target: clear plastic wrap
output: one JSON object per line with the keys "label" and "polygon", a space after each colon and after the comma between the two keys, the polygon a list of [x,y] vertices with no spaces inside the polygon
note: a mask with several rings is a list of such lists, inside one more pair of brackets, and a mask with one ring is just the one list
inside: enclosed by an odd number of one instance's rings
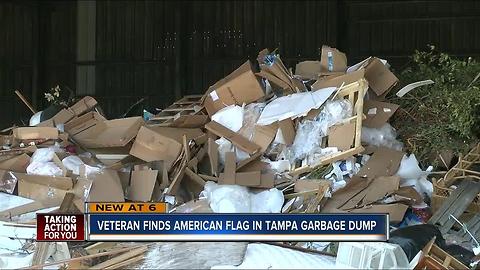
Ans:
{"label": "clear plastic wrap", "polygon": [[403,148],[403,144],[396,139],[397,135],[396,131],[389,123],[385,123],[382,127],[378,129],[374,128],[362,127],[362,132],[361,141],[374,146],[382,146],[397,150],[401,152]]}
{"label": "clear plastic wrap", "polygon": [[[341,100],[327,101],[319,114],[313,121],[306,119],[301,122],[297,128],[296,135],[293,145],[291,147],[294,159],[304,159],[308,157],[311,159],[319,158],[327,154],[324,150],[323,153],[321,149],[322,138],[326,136],[328,132],[328,128],[341,121],[352,116],[352,105],[348,99],[342,99]],[[318,154],[315,156],[312,154]]]}
{"label": "clear plastic wrap", "polygon": [[339,100],[327,101],[321,111],[314,120],[320,124],[321,131],[324,137],[327,135],[328,129],[330,127],[344,119],[348,118],[352,116],[353,108],[351,102],[347,99],[341,99]]}
{"label": "clear plastic wrap", "polygon": [[261,114],[263,110],[266,105],[265,103],[253,103],[249,104],[244,107],[243,124],[242,128],[240,129],[238,133],[246,138],[250,140],[253,138],[254,133],[255,125]]}

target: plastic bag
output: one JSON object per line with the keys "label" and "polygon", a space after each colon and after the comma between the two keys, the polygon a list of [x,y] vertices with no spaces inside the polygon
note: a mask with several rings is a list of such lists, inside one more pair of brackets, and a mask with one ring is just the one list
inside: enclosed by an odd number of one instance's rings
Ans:
{"label": "plastic bag", "polygon": [[361,141],[374,146],[382,146],[397,150],[401,152],[403,148],[403,144],[396,139],[397,135],[396,131],[389,123],[385,123],[382,127],[378,129],[374,128],[362,127]]}
{"label": "plastic bag", "polygon": [[55,150],[52,148],[38,148],[34,153],[31,158],[31,162],[49,162],[53,160],[55,154]]}
{"label": "plastic bag", "polygon": [[270,189],[261,192],[256,194],[251,195],[251,213],[280,213],[284,200],[283,193],[279,190],[275,188]]}
{"label": "plastic bag", "polygon": [[212,116],[212,121],[214,121],[222,125],[235,132],[239,131],[243,124],[243,117],[244,111],[243,107],[242,107],[235,105],[230,105],[218,111],[213,115]]}
{"label": "plastic bag", "polygon": [[251,208],[250,195],[247,188],[242,186],[234,185],[219,185],[213,182],[208,181],[205,185],[201,195],[205,196],[208,200],[210,204],[211,209],[216,213],[249,213]]}
{"label": "plastic bag", "polygon": [[58,165],[53,162],[31,162],[27,168],[26,170],[28,175],[35,175],[54,176],[61,176],[63,175],[63,171]]}
{"label": "plastic bag", "polygon": [[80,170],[81,166],[85,166],[85,171],[86,175],[89,175],[94,173],[98,173],[100,172],[100,168],[95,167],[87,165],[77,156],[72,155],[65,157],[62,161],[63,165],[67,168],[66,169],[70,170],[74,173],[72,174],[80,175]]}
{"label": "plastic bag", "polygon": [[218,213],[279,213],[284,202],[283,193],[279,190],[274,188],[257,193],[251,193],[247,187],[236,185],[219,185],[209,180],[205,185],[200,197],[206,197],[213,212]]}
{"label": "plastic bag", "polygon": [[409,156],[404,155],[400,164],[400,166],[396,174],[398,176],[401,178],[400,185],[401,187],[406,186],[413,186],[417,192],[423,196],[425,194],[429,197],[431,197],[433,190],[433,184],[426,179],[433,167],[429,166],[426,171],[421,170],[418,164],[418,162],[414,154],[412,154]]}

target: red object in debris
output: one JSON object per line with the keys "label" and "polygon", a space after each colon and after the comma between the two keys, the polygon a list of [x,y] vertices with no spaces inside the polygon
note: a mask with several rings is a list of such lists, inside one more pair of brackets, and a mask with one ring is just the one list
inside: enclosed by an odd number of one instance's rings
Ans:
{"label": "red object in debris", "polygon": [[66,150],[67,152],[72,154],[76,154],[76,147],[73,145],[68,145],[66,148]]}
{"label": "red object in debris", "polygon": [[417,207],[413,206],[412,209],[412,213],[416,215],[423,223],[427,223],[430,218],[432,215],[431,211],[430,211],[429,207]]}

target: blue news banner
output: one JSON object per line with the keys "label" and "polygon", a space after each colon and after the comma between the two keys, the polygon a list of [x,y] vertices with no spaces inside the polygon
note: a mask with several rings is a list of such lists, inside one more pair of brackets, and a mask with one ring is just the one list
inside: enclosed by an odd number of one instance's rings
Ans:
{"label": "blue news banner", "polygon": [[98,241],[127,241],[131,240],[140,241],[386,241],[389,236],[389,224],[388,215],[384,214],[102,214],[93,214],[87,214],[87,239]]}

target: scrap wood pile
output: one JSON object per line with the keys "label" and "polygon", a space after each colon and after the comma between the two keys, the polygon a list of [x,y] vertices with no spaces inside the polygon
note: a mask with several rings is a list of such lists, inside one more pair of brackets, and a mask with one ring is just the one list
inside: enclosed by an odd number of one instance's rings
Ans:
{"label": "scrap wood pile", "polygon": [[[168,202],[171,212],[264,213],[389,213],[391,225],[398,232],[415,224],[430,223],[441,235],[433,235],[412,251],[398,242],[370,245],[359,243],[361,250],[381,249],[395,252],[400,267],[413,267],[420,261],[419,265],[446,264],[430,254],[433,244],[426,245],[435,236],[434,250],[443,252],[444,259],[462,266],[471,262],[480,234],[478,209],[480,146],[476,146],[445,174],[432,174],[432,166],[422,171],[414,154],[406,155],[403,144],[396,137],[396,131],[388,122],[400,106],[385,100],[399,82],[385,60],[373,56],[348,68],[346,54],[324,45],[320,61],[307,61],[296,64],[294,73],[284,65],[278,54],[264,50],[257,55],[258,66],[248,61],[209,88],[204,95],[186,96],[156,114],[146,113],[142,116],[107,120],[93,97],[84,97],[69,107],[64,107],[52,117],[30,127],[13,127],[0,137],[3,148],[0,152],[0,194],[5,202],[0,213],[3,228],[11,228],[2,237],[5,246],[14,245],[2,251],[0,268],[66,264],[70,267],[119,268],[140,264],[151,246],[108,243],[69,245],[58,243],[34,243],[35,211],[84,213],[84,202]],[[326,248],[318,243],[283,243],[281,247],[300,252],[322,252]],[[466,248],[458,259],[443,250],[448,248],[443,237],[456,236]],[[355,249],[347,243],[339,243],[336,263],[347,267],[359,262],[345,261],[345,252]],[[398,91],[401,95],[425,83],[409,84]],[[369,260],[355,267],[365,268],[374,267]],[[14,236],[18,231],[25,234],[20,242]],[[245,260],[256,246],[248,245]],[[465,222],[460,231],[456,220]],[[432,218],[429,209],[430,202],[434,211]],[[415,256],[423,248],[423,256]],[[162,244],[156,244],[156,253]]]}

